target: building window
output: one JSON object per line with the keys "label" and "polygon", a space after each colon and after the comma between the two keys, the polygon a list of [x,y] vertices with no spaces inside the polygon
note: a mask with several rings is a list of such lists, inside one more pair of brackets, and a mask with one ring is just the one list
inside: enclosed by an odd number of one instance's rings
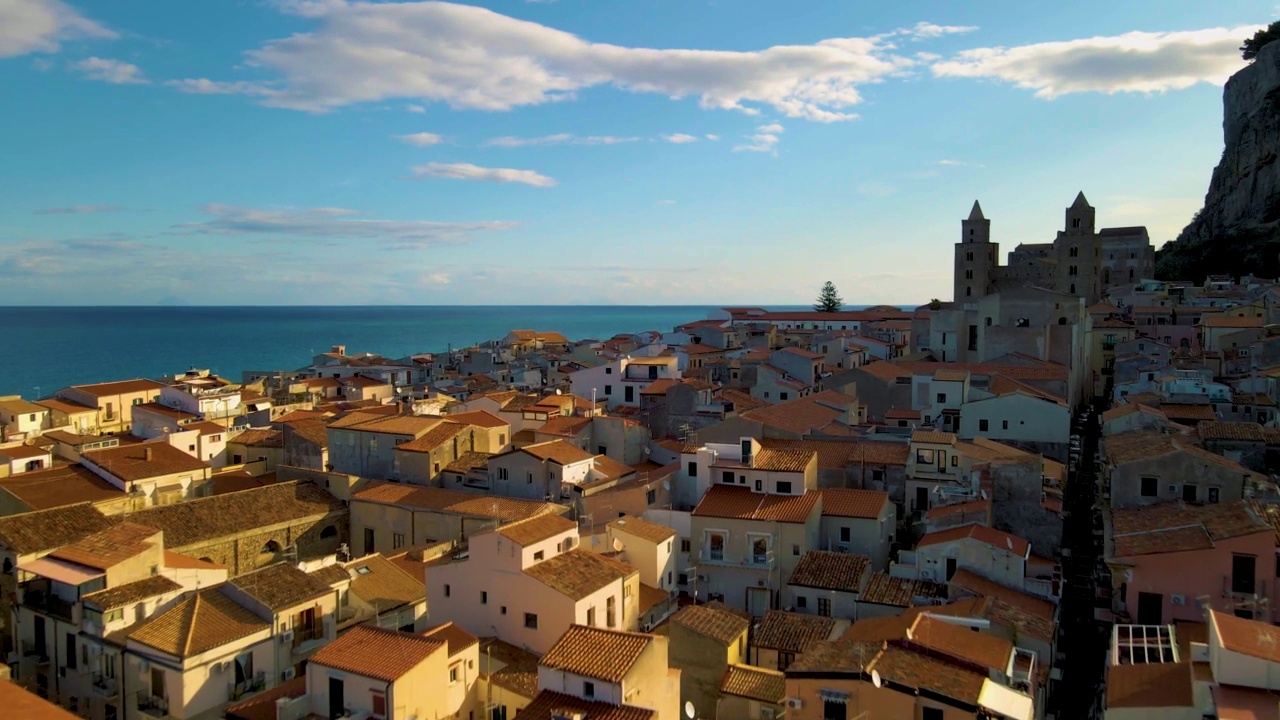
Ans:
{"label": "building window", "polygon": [[540,561],[544,559],[544,551],[540,550],[535,552],[533,557],[534,561]]}
{"label": "building window", "polygon": [[583,697],[587,699],[595,699],[595,690],[594,683],[590,681],[583,681]]}
{"label": "building window", "polygon": [[487,604],[487,591],[481,591],[481,604]]}
{"label": "building window", "polygon": [[989,421],[986,419],[980,419],[979,422],[979,431],[989,431]]}
{"label": "building window", "polygon": [[840,528],[840,542],[850,542],[851,532],[849,526],[845,526]]}
{"label": "building window", "polygon": [[450,597],[451,593],[451,588],[449,584],[444,584],[443,589],[444,587],[444,597]]}
{"label": "building window", "polygon": [[831,617],[832,611],[830,598],[820,597],[817,600],[817,611],[820,616]]}
{"label": "building window", "polygon": [[936,398],[936,403],[946,403],[947,397],[945,393],[937,393]]}
{"label": "building window", "polygon": [[594,607],[590,607],[587,611],[586,618],[586,625],[593,628],[596,624],[596,613]]}
{"label": "building window", "polygon": [[647,505],[653,505],[656,501],[656,490],[651,489],[646,492],[646,501]]}
{"label": "building window", "polygon": [[726,538],[724,534],[720,533],[708,533],[708,558],[713,561],[724,561],[724,550],[726,542]]}
{"label": "building window", "polygon": [[384,692],[375,691],[371,691],[371,706],[373,714],[385,717],[386,715],[386,698]]}
{"label": "building window", "polygon": [[697,477],[697,463],[694,461],[689,461],[688,466],[687,473],[690,478]]}
{"label": "building window", "polygon": [[1158,497],[1158,486],[1159,480],[1155,477],[1141,477],[1141,484],[1140,493],[1142,497]]}
{"label": "building window", "polygon": [[497,476],[499,480],[508,480],[508,468],[498,468]]}
{"label": "building window", "polygon": [[686,553],[690,552],[691,548],[691,541],[686,538],[681,538],[681,552]]}
{"label": "building window", "polygon": [[393,533],[393,549],[397,549],[403,547],[405,541],[404,534],[400,533]]}
{"label": "building window", "polygon": [[612,392],[612,385],[605,385],[604,388],[604,394],[607,396],[611,396]]}
{"label": "building window", "polygon": [[1004,430],[1008,430],[1008,422],[1009,421],[1006,420],[1002,421],[1002,429]]}
{"label": "building window", "polygon": [[801,595],[796,597],[796,607],[802,609],[807,608],[807,597],[805,596]]}
{"label": "building window", "polygon": [[1208,490],[1207,501],[1210,503],[1216,503],[1220,502],[1220,488],[1216,487],[1209,487]]}
{"label": "building window", "polygon": [[500,609],[500,615],[504,615],[504,617],[507,613],[507,606],[501,606]]}
{"label": "building window", "polygon": [[458,669],[456,666],[449,669],[449,680],[450,684],[455,684],[458,680]]}
{"label": "building window", "polygon": [[776,492],[779,494],[792,494],[792,483],[789,481],[776,481]]}
{"label": "building window", "polygon": [[525,613],[524,618],[524,628],[537,630],[538,626],[538,616],[533,613]]}
{"label": "building window", "polygon": [[734,473],[731,471],[722,471],[722,482],[732,484],[734,481]]}
{"label": "building window", "polygon": [[793,556],[801,556],[800,548],[800,544],[793,544]]}

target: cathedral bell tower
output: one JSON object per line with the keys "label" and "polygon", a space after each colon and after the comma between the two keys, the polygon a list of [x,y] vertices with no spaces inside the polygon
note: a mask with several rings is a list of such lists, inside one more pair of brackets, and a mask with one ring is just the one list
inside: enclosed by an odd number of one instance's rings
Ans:
{"label": "cathedral bell tower", "polygon": [[979,203],[975,200],[968,218],[962,221],[962,238],[955,244],[953,300],[958,303],[971,302],[993,291],[995,272],[998,262],[998,245],[990,241],[990,220],[985,218]]}

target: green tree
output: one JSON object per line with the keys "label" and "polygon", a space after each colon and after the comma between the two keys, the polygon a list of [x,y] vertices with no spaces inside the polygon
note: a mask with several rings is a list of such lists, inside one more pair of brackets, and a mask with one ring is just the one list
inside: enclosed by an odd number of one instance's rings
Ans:
{"label": "green tree", "polygon": [[816,303],[813,306],[814,310],[820,312],[838,312],[841,308],[843,304],[843,300],[839,295],[836,288],[832,282],[827,281],[822,288]]}
{"label": "green tree", "polygon": [[1244,60],[1250,61],[1256,58],[1261,49],[1266,45],[1275,40],[1280,40],[1280,20],[1272,23],[1266,28],[1258,31],[1250,38],[1246,39],[1240,49]]}

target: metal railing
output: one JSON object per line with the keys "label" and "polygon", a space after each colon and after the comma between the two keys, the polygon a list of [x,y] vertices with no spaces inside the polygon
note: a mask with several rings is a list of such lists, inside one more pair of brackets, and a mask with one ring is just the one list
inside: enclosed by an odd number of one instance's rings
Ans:
{"label": "metal railing", "polygon": [[110,698],[116,696],[118,685],[116,679],[108,677],[101,673],[95,673],[92,677],[92,687],[95,694],[105,698]]}

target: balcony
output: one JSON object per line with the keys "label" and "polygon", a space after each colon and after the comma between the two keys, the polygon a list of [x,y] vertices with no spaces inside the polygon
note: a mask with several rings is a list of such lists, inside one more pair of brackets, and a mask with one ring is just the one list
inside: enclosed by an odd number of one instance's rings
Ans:
{"label": "balcony", "polygon": [[294,630],[294,636],[291,644],[292,650],[296,653],[304,653],[312,649],[325,639],[324,625],[319,623],[312,627],[300,627]]}
{"label": "balcony", "polygon": [[168,712],[169,706],[169,701],[166,697],[153,696],[143,691],[138,694],[136,707],[140,717],[146,720],[170,720],[171,717]]}
{"label": "balcony", "polygon": [[38,665],[48,664],[49,660],[47,650],[47,646],[43,643],[39,643],[32,639],[23,639],[21,642],[21,653],[23,658],[35,658]]}
{"label": "balcony", "polygon": [[92,689],[95,695],[107,699],[116,697],[118,690],[118,684],[116,679],[107,677],[101,673],[95,673],[92,677]]}
{"label": "balcony", "polygon": [[22,592],[22,604],[27,607],[38,612],[70,622],[73,618],[73,604],[43,589],[24,588]]}
{"label": "balcony", "polygon": [[265,671],[258,671],[251,680],[233,684],[229,686],[228,693],[229,697],[234,701],[265,689]]}
{"label": "balcony", "polygon": [[704,564],[726,567],[734,567],[752,569],[762,569],[766,570],[773,569],[776,565],[776,560],[772,551],[762,555],[754,553],[738,559],[730,558],[724,552],[716,553],[708,549],[699,554],[699,561]]}

